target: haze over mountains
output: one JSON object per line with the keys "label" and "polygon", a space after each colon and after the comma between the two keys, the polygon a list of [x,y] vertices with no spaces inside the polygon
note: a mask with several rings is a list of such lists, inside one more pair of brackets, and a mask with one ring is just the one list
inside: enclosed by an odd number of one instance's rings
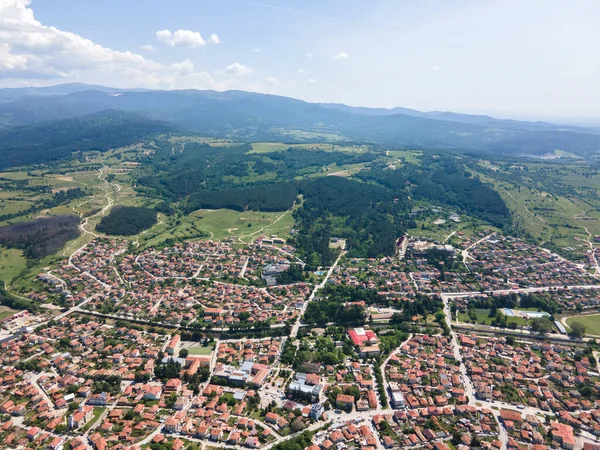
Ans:
{"label": "haze over mountains", "polygon": [[0,147],[1,155],[13,152],[36,152],[52,143],[46,140],[50,130],[77,128],[73,141],[69,144],[69,133],[61,133],[61,146],[74,150],[86,140],[86,132],[97,138],[99,133],[110,133],[113,126],[126,137],[128,127],[133,127],[132,139],[139,139],[140,131],[155,127],[157,131],[185,130],[210,136],[235,138],[241,140],[283,140],[287,142],[312,139],[300,132],[319,132],[333,135],[332,139],[374,143],[405,148],[462,151],[514,155],[545,155],[558,150],[592,159],[600,150],[600,132],[592,128],[561,126],[543,122],[526,122],[496,119],[489,116],[460,114],[448,112],[422,112],[405,108],[384,109],[351,107],[346,105],[309,103],[292,98],[239,91],[201,91],[191,90],[169,91],[129,90],[79,84],[66,84],[51,87],[35,88],[0,89],[0,128],[2,132]]}

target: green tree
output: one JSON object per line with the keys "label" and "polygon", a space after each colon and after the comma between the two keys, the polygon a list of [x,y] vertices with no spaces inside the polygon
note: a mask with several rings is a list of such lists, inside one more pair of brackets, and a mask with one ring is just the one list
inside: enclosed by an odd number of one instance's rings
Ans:
{"label": "green tree", "polygon": [[586,332],[586,327],[583,323],[579,322],[572,322],[570,325],[570,329],[569,336],[576,339],[580,339],[584,337]]}

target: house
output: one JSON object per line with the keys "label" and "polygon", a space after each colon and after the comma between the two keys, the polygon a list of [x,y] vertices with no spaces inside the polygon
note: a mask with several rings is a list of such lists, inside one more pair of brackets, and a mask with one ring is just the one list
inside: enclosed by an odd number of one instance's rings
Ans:
{"label": "house", "polygon": [[85,404],[92,405],[104,406],[108,404],[109,404],[111,398],[109,393],[103,392],[99,394],[92,394],[88,399]]}
{"label": "house", "polygon": [[258,437],[254,436],[251,436],[246,439],[245,445],[250,448],[259,448],[260,446],[259,440]]}
{"label": "house", "polygon": [[350,409],[353,407],[354,403],[354,397],[350,395],[342,394],[338,394],[336,398],[336,405],[338,408],[345,409]]}
{"label": "house", "polygon": [[174,417],[170,417],[165,421],[164,426],[164,431],[170,433],[175,433],[179,432],[181,428],[179,420],[178,420]]}
{"label": "house", "polygon": [[144,393],[142,397],[145,400],[151,400],[151,401],[160,399],[162,392],[162,387],[159,385],[145,385],[142,389]]}
{"label": "house", "polygon": [[35,427],[35,426],[29,429],[27,433],[27,438],[31,441],[35,440],[37,436],[39,436],[42,430],[38,427]]}
{"label": "house", "polygon": [[179,393],[182,387],[182,382],[180,379],[172,378],[174,379],[170,379],[165,383],[164,387],[164,391],[170,393]]}

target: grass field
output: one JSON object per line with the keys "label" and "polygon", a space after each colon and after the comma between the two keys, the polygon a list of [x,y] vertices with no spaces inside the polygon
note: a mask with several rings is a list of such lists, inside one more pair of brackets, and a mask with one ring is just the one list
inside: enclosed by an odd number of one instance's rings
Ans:
{"label": "grass field", "polygon": [[8,284],[26,268],[26,259],[23,255],[22,251],[17,249],[1,249],[0,254],[0,278]]}
{"label": "grass field", "polygon": [[158,245],[168,239],[177,239],[181,240],[202,238],[219,241],[232,237],[236,237],[240,243],[250,243],[262,235],[268,236],[275,235],[284,239],[288,238],[294,225],[294,220],[291,212],[260,212],[248,211],[242,212],[225,209],[217,210],[199,210],[181,218],[160,216],[158,224],[137,237],[141,246],[146,247]]}
{"label": "grass field", "polygon": [[574,322],[580,322],[586,326],[586,334],[595,335],[600,336],[600,313],[595,315],[582,315],[568,318],[566,321],[568,325],[572,324]]}
{"label": "grass field", "polygon": [[188,350],[188,354],[191,355],[210,355],[214,347],[215,346],[209,346],[205,347],[189,347]]}
{"label": "grass field", "polygon": [[218,210],[201,210],[192,214],[199,219],[198,226],[210,234],[213,239],[221,240],[231,236],[236,236],[245,242],[250,242],[262,235],[276,235],[285,239],[289,237],[294,224],[294,222],[291,212],[280,212],[274,213],[245,211],[247,212],[240,212],[231,210],[222,209]]}

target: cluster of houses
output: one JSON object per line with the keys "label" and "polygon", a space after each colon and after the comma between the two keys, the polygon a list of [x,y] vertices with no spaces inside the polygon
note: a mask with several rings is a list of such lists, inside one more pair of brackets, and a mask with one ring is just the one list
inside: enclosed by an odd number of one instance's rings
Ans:
{"label": "cluster of houses", "polygon": [[371,423],[367,420],[362,419],[358,419],[347,423],[339,423],[332,426],[327,430],[316,435],[314,439],[314,444],[306,449],[308,450],[332,450],[352,448],[359,448],[362,450],[375,450],[379,444],[376,433]]}
{"label": "cluster of houses", "polygon": [[[507,344],[505,338],[487,337],[480,339],[476,336],[459,335],[466,367],[475,387],[477,397],[486,400],[498,400],[519,405],[524,404],[544,410],[553,412],[589,410],[600,408],[600,400],[594,400],[600,392],[600,378],[586,355],[578,354],[578,348],[559,344],[540,342],[520,342],[514,345]],[[587,397],[582,394],[584,386],[589,386],[593,394]]]}
{"label": "cluster of houses", "polygon": [[505,289],[517,287],[580,286],[597,284],[597,280],[578,265],[566,260],[559,256],[539,247],[531,245],[519,239],[499,234],[494,234],[479,242],[469,250],[470,257],[468,265],[482,289],[487,290]]}
{"label": "cluster of houses", "polygon": [[398,353],[393,354],[385,368],[386,377],[389,384],[391,403],[394,408],[443,407],[455,404],[466,404],[468,400],[457,369],[453,351],[449,338],[441,336],[416,335],[400,348]]}
{"label": "cluster of houses", "polygon": [[373,416],[373,422],[378,433],[383,446],[387,448],[404,448],[424,446],[428,447],[433,446],[435,442],[446,441],[452,438],[454,434],[460,434],[461,441],[454,446],[458,448],[467,449],[477,440],[482,448],[489,449],[501,449],[501,443],[498,437],[498,425],[490,410],[464,405],[452,406],[440,407],[433,406],[397,411],[393,414]]}

